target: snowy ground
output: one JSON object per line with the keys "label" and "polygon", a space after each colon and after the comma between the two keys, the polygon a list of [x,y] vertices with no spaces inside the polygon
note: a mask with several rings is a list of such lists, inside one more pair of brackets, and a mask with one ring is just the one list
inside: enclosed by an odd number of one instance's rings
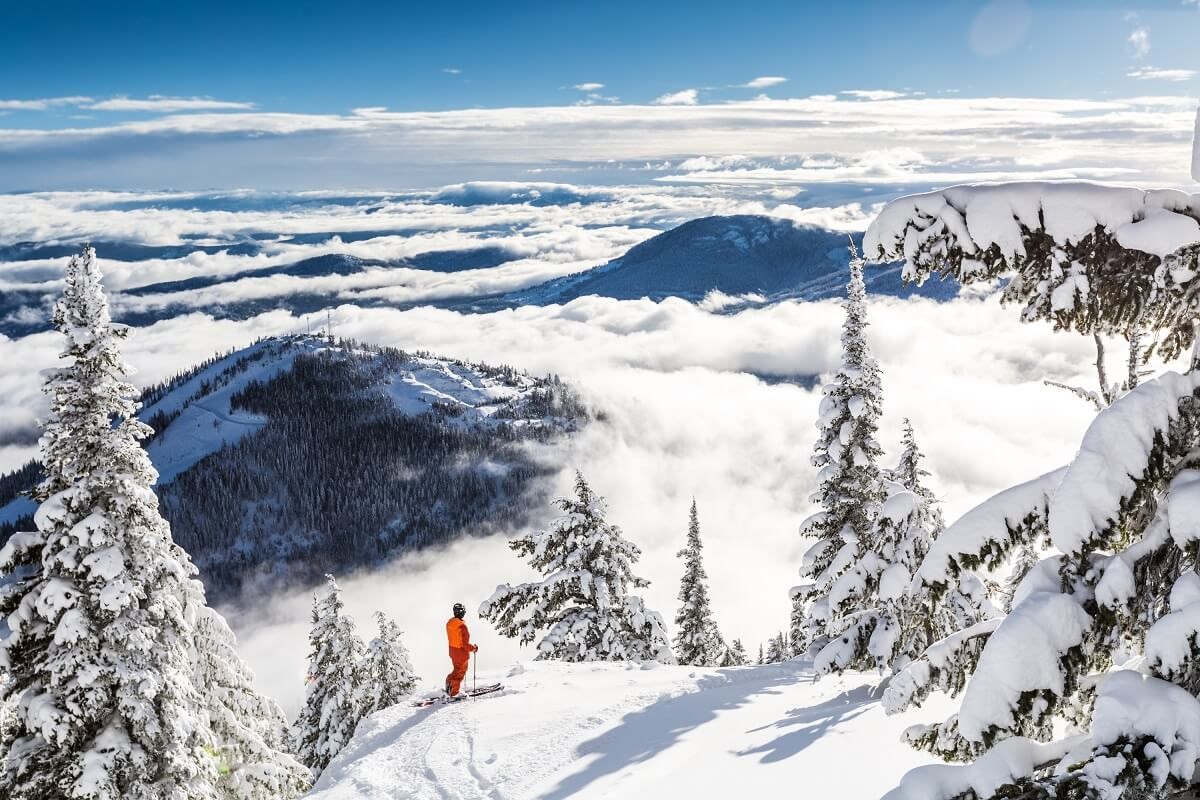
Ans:
{"label": "snowy ground", "polygon": [[809,662],[726,669],[675,667],[640,668],[623,664],[533,663],[479,675],[479,684],[501,680],[507,685],[503,694],[433,708],[391,707],[361,722],[354,740],[327,769],[309,797],[324,800],[404,797],[416,800],[552,798],[774,796],[790,786],[798,797],[866,800],[884,795],[909,768],[934,760],[898,741],[901,730],[916,722],[941,720],[951,711],[951,701],[936,696],[920,711],[886,717],[878,699],[878,676],[852,673],[815,682]]}

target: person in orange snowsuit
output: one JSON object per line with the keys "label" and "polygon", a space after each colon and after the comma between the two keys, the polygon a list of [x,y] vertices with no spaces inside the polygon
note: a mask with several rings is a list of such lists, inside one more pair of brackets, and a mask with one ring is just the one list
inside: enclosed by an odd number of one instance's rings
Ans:
{"label": "person in orange snowsuit", "polygon": [[458,694],[463,680],[466,674],[472,653],[477,652],[479,648],[470,642],[469,631],[464,621],[466,610],[462,603],[456,603],[453,607],[453,616],[446,624],[449,652],[453,667],[452,671],[447,675],[445,686],[447,695],[452,697]]}

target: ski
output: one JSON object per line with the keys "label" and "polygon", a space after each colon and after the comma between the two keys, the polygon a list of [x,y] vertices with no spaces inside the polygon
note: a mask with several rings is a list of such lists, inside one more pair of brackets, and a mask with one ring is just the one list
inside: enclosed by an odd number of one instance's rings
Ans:
{"label": "ski", "polygon": [[496,692],[503,688],[502,684],[496,683],[491,685],[481,686],[476,689],[464,692],[450,698],[443,696],[436,696],[417,701],[412,704],[415,707],[427,707],[439,704],[448,704],[458,702],[465,699],[475,698]]}

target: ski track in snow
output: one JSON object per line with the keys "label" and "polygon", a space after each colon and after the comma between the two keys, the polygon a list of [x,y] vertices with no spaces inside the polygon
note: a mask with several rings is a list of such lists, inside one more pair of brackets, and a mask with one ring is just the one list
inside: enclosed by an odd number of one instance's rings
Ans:
{"label": "ski track in snow", "polygon": [[710,797],[752,793],[775,794],[781,786],[807,786],[811,797],[877,798],[897,784],[906,770],[935,760],[899,742],[900,732],[913,723],[939,721],[954,709],[952,701],[936,695],[921,709],[887,718],[880,704],[879,676],[852,673],[815,682],[810,663],[799,662],[730,669],[663,667],[644,669],[625,664],[534,663],[485,677],[506,682],[503,692],[458,704],[416,708],[405,704],[386,709],[363,721],[350,745],[332,762],[309,796],[313,800],[373,800],[392,797],[425,800],[559,800],[570,798]]}

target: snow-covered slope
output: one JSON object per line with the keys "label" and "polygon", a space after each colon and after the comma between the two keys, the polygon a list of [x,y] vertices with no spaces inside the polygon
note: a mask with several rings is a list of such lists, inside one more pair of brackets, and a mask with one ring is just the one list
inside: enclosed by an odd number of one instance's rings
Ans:
{"label": "snow-covered slope", "polygon": [[725,669],[533,662],[505,671],[479,673],[479,681],[503,680],[504,693],[457,704],[420,709],[395,705],[361,722],[355,737],[323,774],[309,796],[315,800],[445,800],[487,799],[788,797],[872,800],[895,786],[908,769],[934,760],[898,741],[902,729],[916,722],[939,719],[949,706],[938,696],[918,712],[888,717],[879,705],[878,677],[851,673],[814,682],[810,663],[799,662]]}

